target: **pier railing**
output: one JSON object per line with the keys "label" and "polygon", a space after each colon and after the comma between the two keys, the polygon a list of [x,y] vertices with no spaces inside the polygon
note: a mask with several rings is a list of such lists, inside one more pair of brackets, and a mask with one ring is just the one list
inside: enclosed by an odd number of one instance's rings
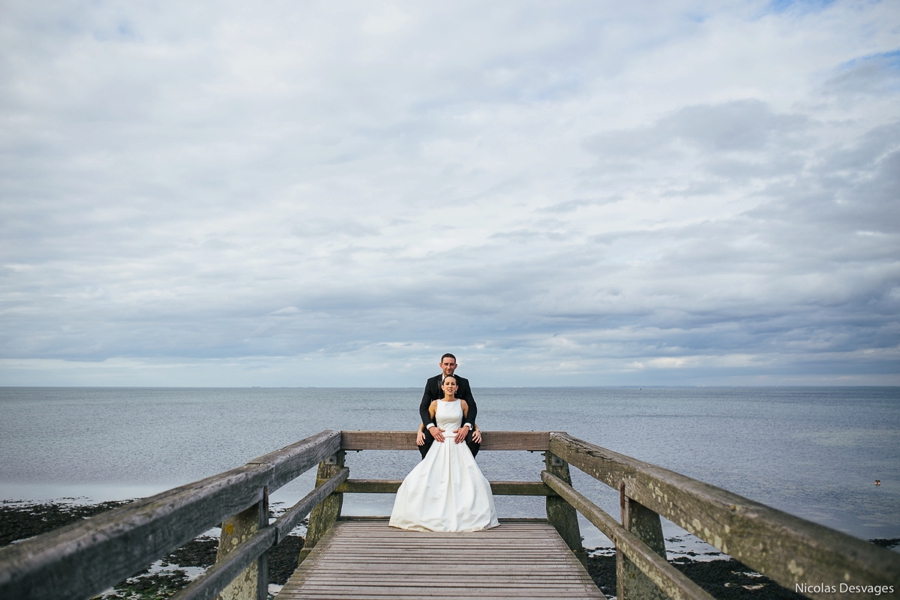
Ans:
{"label": "pier railing", "polygon": [[[344,456],[347,450],[415,450],[415,434],[408,432],[325,431],[231,470],[154,496],[0,550],[0,597],[23,599],[54,598],[84,599],[103,591],[213,527],[222,525],[216,564],[174,597],[178,600],[223,598],[264,600],[267,590],[266,553],[310,514],[302,560],[341,513],[343,493],[396,493],[400,480],[350,479]],[[616,544],[619,600],[654,598],[709,599],[710,595],[666,562],[660,515],[784,586],[814,598],[859,598],[859,592],[874,586],[899,586],[900,556],[847,535],[798,518],[721,489],[558,432],[485,432],[481,450],[524,450],[545,452],[545,467],[538,481],[493,481],[493,494],[546,496],[547,517],[573,551],[584,561],[576,510]],[[621,524],[572,487],[570,465],[619,491],[622,510]],[[268,495],[318,464],[315,489],[270,524],[268,516]]]}

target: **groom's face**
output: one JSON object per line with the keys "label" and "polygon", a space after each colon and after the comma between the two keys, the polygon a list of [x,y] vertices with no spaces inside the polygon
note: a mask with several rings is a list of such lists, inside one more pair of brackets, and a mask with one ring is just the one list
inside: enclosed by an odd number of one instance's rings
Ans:
{"label": "groom's face", "polygon": [[457,368],[457,364],[454,358],[446,357],[441,360],[440,366],[442,370],[445,377],[448,376],[453,375],[456,368]]}

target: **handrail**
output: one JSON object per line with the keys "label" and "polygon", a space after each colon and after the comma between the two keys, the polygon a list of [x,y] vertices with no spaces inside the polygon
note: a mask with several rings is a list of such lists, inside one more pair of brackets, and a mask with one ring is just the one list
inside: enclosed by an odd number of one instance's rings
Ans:
{"label": "handrail", "polygon": [[547,471],[543,471],[541,475],[544,482],[574,507],[615,544],[617,551],[621,551],[630,559],[672,600],[716,600],[712,596],[666,561],[663,557],[657,554],[635,535],[627,530],[612,517],[562,480]]}
{"label": "handrail", "polygon": [[[834,581],[852,586],[896,586],[900,578],[900,555],[822,525],[810,522],[719,488],[651,464],[600,447],[560,432],[550,432],[550,452],[584,472],[615,489],[624,484],[624,495],[660,515],[789,589],[794,589],[796,585]],[[835,598],[834,594],[809,593],[810,597]]]}
{"label": "handrail", "polygon": [[[179,593],[177,600],[211,599],[256,560],[263,569],[267,550],[280,542],[314,508],[306,546],[314,547],[313,523],[319,535],[340,515],[341,493],[395,493],[401,481],[349,479],[349,469],[343,466],[345,450],[415,450],[415,433],[384,431],[323,431],[237,468],[148,498],[0,550],[0,597],[82,599],[102,591],[212,527],[225,522],[242,524],[242,543],[223,555],[204,575]],[[546,451],[546,471],[541,472],[541,481],[491,481],[494,494],[547,496],[547,517],[577,555],[582,554],[575,510],[581,513],[615,543],[624,567],[676,599],[709,600],[709,595],[666,562],[659,514],[784,586],[834,581],[859,586],[896,586],[900,578],[900,555],[836,531],[804,520],[708,484],[580,440],[561,432],[485,432],[481,450]],[[268,494],[319,463],[316,488],[270,525],[265,511]],[[622,493],[623,525],[570,486],[569,464]],[[814,598],[851,597],[846,594],[818,593],[811,587],[802,592]],[[261,598],[265,591],[264,575],[256,580]],[[641,594],[639,581],[624,597]],[[653,520],[656,532],[640,529]]]}
{"label": "handrail", "polygon": [[[556,492],[541,482],[507,481],[489,481],[493,495],[540,496],[557,496]],[[392,494],[396,493],[402,483],[401,480],[349,479],[335,490],[338,493]]]}
{"label": "handrail", "polygon": [[[416,448],[416,433],[408,431],[359,431],[343,430],[342,434],[341,449],[357,451],[362,450],[408,450]],[[483,439],[479,450],[530,451],[547,451],[549,443],[549,432],[484,431],[482,435]]]}
{"label": "handrail", "polygon": [[200,577],[174,596],[171,600],[212,600],[237,576],[270,548],[283,540],[315,506],[347,479],[350,469],[344,468],[322,485],[317,487],[269,526],[256,532],[223,561],[218,562]]}
{"label": "handrail", "polygon": [[245,465],[193,483],[182,486],[16,544],[0,549],[0,597],[22,599],[54,598],[79,600],[101,592],[202,533],[260,501],[266,490],[273,491],[340,449],[340,431],[324,431],[291,445],[253,460]]}

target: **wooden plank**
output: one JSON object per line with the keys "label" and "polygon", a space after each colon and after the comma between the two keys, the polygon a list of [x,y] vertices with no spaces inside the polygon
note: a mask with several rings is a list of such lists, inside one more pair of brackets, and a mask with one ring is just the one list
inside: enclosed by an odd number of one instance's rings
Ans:
{"label": "wooden plank", "polygon": [[408,586],[386,585],[373,586],[369,585],[360,587],[348,584],[328,586],[309,586],[299,598],[339,598],[348,596],[400,598],[412,595],[418,596],[425,594],[435,597],[451,597],[460,598],[459,593],[466,593],[468,597],[519,597],[560,598],[584,597],[584,589],[577,586],[560,586],[546,587],[502,585],[480,587],[470,592],[467,586],[456,586],[446,583],[440,584],[433,582],[427,587],[418,584]]}
{"label": "wooden plank", "polygon": [[343,493],[389,494],[395,494],[399,488],[402,482],[401,480],[382,480],[360,479],[349,479],[339,486],[336,491]]}
{"label": "wooden plank", "polygon": [[349,518],[338,521],[320,541],[277,596],[276,600],[297,600],[309,598],[361,599],[366,598],[494,598],[545,599],[564,598],[603,599],[602,595],[565,543],[546,521],[502,521],[499,527],[487,531],[468,533],[411,532],[388,527],[386,518],[355,520]]}
{"label": "wooden plank", "polygon": [[[446,581],[447,574],[440,570],[432,570],[432,573],[422,573],[415,577],[411,577],[404,571],[399,578],[397,572],[365,573],[365,583],[361,584],[337,575],[331,575],[321,578],[315,582],[308,581],[305,589],[328,587],[341,587],[345,586],[360,587],[428,587],[436,585],[436,580]],[[581,584],[574,582],[563,573],[550,578],[545,574],[532,574],[528,576],[519,575],[515,576],[501,575],[483,570],[473,569],[468,572],[469,577],[479,577],[486,574],[491,575],[479,583],[479,588],[518,587],[557,587],[561,585],[576,588],[583,588]],[[353,573],[344,570],[343,573]]]}
{"label": "wooden plank", "polygon": [[261,500],[266,486],[272,491],[282,484],[290,474],[302,472],[314,465],[339,445],[340,432],[326,431],[259,458],[248,464],[113,510],[14,545],[0,549],[0,597],[24,600],[49,598],[78,600],[97,594],[145,567],[151,562]]}
{"label": "wooden plank", "polygon": [[360,595],[364,597],[389,597],[394,598],[405,597],[411,594],[416,596],[426,594],[441,597],[453,597],[460,598],[459,593],[465,593],[471,597],[531,597],[548,598],[577,597],[585,592],[580,586],[556,586],[552,588],[528,586],[515,586],[503,585],[478,587],[474,594],[465,586],[457,586],[432,582],[428,587],[417,584],[406,586],[395,585],[365,586],[343,585],[311,586],[307,588],[305,597],[320,598],[332,598],[347,595]]}
{"label": "wooden plank", "polygon": [[[526,526],[531,523],[536,523],[545,524],[549,522],[543,517],[499,517],[499,522],[508,526],[503,529],[507,531],[519,525]],[[386,517],[384,516],[341,516],[339,520],[352,521],[357,522],[357,526],[362,526],[366,524],[385,532],[381,526]],[[385,531],[401,531],[394,528],[389,528]],[[473,536],[485,532],[472,532]],[[428,532],[420,532],[426,536]],[[443,533],[434,535],[447,535]]]}
{"label": "wooden plank", "polygon": [[550,450],[577,468],[616,489],[625,480],[626,495],[789,589],[795,589],[795,584],[815,582],[838,586],[836,593],[807,593],[812,598],[829,599],[858,597],[848,592],[841,593],[839,584],[845,583],[851,586],[896,586],[900,578],[900,555],[832,529],[807,521],[722,489],[583,441],[564,433],[554,432],[550,436]]}
{"label": "wooden plank", "polygon": [[490,481],[491,490],[493,495],[547,496],[552,497],[556,496],[556,492],[541,482],[498,481]]}
{"label": "wooden plank", "polygon": [[[341,435],[341,449],[346,450],[416,450],[415,437],[415,432],[407,431],[360,431],[342,430]],[[484,431],[480,450],[501,450],[546,451],[549,443],[549,432],[521,432],[499,431]]]}
{"label": "wooden plank", "polygon": [[[501,481],[490,481],[492,495],[543,496],[555,496],[556,492],[541,482]],[[396,493],[402,482],[401,480],[380,480],[358,479],[349,479],[335,490],[340,493],[347,493],[392,494]]]}
{"label": "wooden plank", "polygon": [[[507,561],[499,561],[483,564],[479,562],[478,568],[474,569],[468,565],[458,569],[446,568],[447,560],[427,562],[421,565],[412,564],[408,561],[403,561],[368,563],[348,563],[344,562],[317,569],[318,573],[348,574],[353,573],[363,573],[367,576],[381,577],[381,575],[372,573],[373,565],[387,572],[391,569],[403,569],[405,578],[413,578],[420,576],[433,579],[435,574],[435,569],[439,569],[442,575],[468,574],[481,571],[492,572],[492,577],[530,577],[535,576],[531,565],[526,561],[521,565],[517,565],[512,561],[521,559],[510,557]],[[554,561],[546,562],[542,560],[542,564],[546,565],[563,566],[567,565],[569,561]],[[561,577],[568,580],[568,574],[556,575],[542,574],[539,578],[544,579],[555,577]],[[503,574],[496,573],[498,566],[502,566]]]}
{"label": "wooden plank", "polygon": [[[506,524],[525,523],[547,523],[546,518],[537,517],[533,518],[527,517],[500,517],[500,521]],[[351,520],[359,522],[364,521],[371,521],[372,525],[380,528],[381,522],[386,518],[383,516],[344,516],[341,520]],[[389,529],[388,531],[393,531],[393,529]]]}

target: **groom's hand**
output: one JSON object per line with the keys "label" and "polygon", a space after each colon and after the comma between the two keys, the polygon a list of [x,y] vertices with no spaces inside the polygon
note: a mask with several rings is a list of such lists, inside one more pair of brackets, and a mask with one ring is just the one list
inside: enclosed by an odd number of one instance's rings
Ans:
{"label": "groom's hand", "polygon": [[455,441],[456,444],[462,443],[465,439],[469,431],[469,427],[467,423],[460,428],[460,429],[456,430]]}
{"label": "groom's hand", "polygon": [[445,440],[442,432],[437,426],[431,426],[433,427],[429,427],[429,431],[436,442],[443,443]]}

